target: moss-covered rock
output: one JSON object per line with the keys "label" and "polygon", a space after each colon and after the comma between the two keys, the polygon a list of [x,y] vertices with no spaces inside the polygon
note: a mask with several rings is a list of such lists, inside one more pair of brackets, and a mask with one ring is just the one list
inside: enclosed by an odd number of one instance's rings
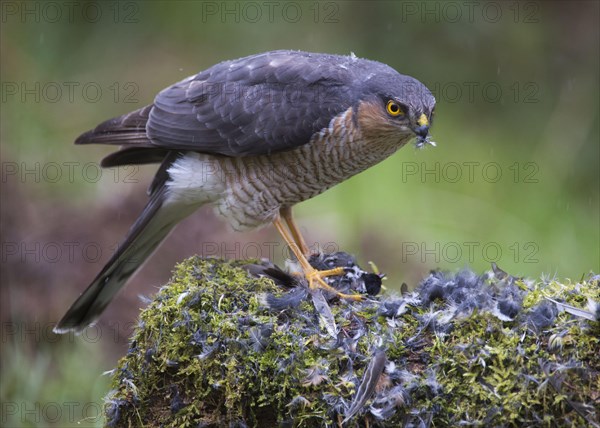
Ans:
{"label": "moss-covered rock", "polygon": [[360,302],[329,302],[339,332],[335,338],[328,333],[310,298],[278,311],[265,306],[265,294],[295,293],[283,290],[268,278],[255,278],[239,267],[248,262],[192,258],[178,265],[169,284],[159,291],[141,317],[129,351],[113,373],[113,387],[106,404],[107,426],[215,427],[228,426],[342,426],[358,426],[598,426],[600,415],[600,324],[592,307],[590,319],[566,312],[559,301],[580,308],[600,300],[598,280],[560,283],[556,281],[528,282],[493,273],[479,276],[467,271],[456,275],[432,273],[415,292],[393,297],[370,298]]}

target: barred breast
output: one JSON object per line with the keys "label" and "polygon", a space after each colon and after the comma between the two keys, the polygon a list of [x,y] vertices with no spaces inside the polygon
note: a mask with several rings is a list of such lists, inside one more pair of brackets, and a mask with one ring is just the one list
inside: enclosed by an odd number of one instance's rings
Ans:
{"label": "barred breast", "polygon": [[309,143],[294,150],[267,155],[235,158],[221,158],[219,163],[226,182],[224,195],[217,201],[217,211],[228,219],[234,230],[242,230],[256,227],[272,222],[277,215],[280,208],[294,205],[317,195],[388,157],[409,140],[409,135],[402,137],[397,128],[391,129],[387,133],[379,127],[377,135],[368,135],[368,111],[361,115],[362,121],[355,120],[353,109],[351,108],[332,120],[328,127],[312,137]]}

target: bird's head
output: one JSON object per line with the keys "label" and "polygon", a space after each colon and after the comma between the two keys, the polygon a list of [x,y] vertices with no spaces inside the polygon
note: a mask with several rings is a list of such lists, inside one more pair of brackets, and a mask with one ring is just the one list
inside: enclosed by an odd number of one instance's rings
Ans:
{"label": "bird's head", "polygon": [[427,144],[436,145],[430,139],[429,131],[432,124],[435,107],[435,99],[427,87],[417,80],[409,76],[401,75],[390,68],[390,72],[374,74],[364,83],[362,96],[358,106],[359,118],[363,132],[388,136],[394,136],[404,141],[416,135],[416,146],[420,148]]}

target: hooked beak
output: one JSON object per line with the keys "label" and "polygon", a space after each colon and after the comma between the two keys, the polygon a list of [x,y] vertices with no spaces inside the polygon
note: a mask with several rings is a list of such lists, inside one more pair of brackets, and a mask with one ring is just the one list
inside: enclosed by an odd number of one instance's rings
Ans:
{"label": "hooked beak", "polygon": [[429,133],[429,127],[428,125],[424,125],[414,129],[414,131],[418,138],[423,139],[427,137]]}
{"label": "hooked beak", "polygon": [[430,140],[429,131],[429,120],[425,114],[421,114],[421,115],[417,120],[417,127],[412,130],[417,135],[416,147],[421,148],[428,144],[434,146],[436,146],[434,142]]}
{"label": "hooked beak", "polygon": [[419,139],[423,139],[427,138],[429,131],[429,121],[426,115],[425,114],[421,114],[419,118],[417,119],[417,123],[418,127],[417,127],[413,130]]}

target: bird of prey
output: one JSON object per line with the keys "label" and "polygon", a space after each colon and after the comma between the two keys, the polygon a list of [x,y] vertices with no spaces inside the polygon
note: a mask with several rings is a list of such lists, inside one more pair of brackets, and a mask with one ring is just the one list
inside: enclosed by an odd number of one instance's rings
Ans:
{"label": "bird of prey", "polygon": [[310,286],[335,292],[342,298],[360,300],[360,295],[338,293],[323,279],[329,276],[343,274],[343,268],[318,271],[307,262],[309,250],[292,217],[292,206],[318,194],[385,159],[415,137],[417,146],[431,143],[429,133],[436,99],[422,83],[379,62],[348,56],[281,50],[262,53],[222,62],[170,86],[159,93],[151,105],[104,122],[79,137],[74,144],[110,144],[121,148],[103,159],[102,167],[156,163],[161,164],[149,189],[149,201],[118,250],[55,327],[55,332],[79,331],[94,322],[130,277],[151,254],[177,223],[205,204],[211,204],[238,231],[273,223],[296,257]]}

